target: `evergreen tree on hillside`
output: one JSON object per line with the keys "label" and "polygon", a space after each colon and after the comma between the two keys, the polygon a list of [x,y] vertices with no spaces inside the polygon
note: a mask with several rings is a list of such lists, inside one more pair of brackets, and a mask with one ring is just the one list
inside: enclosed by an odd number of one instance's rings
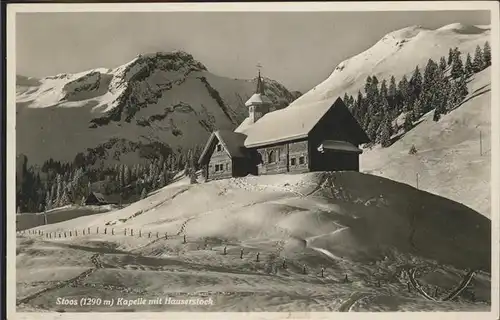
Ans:
{"label": "evergreen tree on hillside", "polygon": [[451,47],[449,50],[449,51],[447,63],[448,66],[452,66],[451,65],[453,61],[454,55],[454,51]]}
{"label": "evergreen tree on hillside", "polygon": [[69,204],[70,204],[70,199],[68,195],[68,191],[65,187],[62,193],[61,198],[59,202],[59,206],[65,206]]}
{"label": "evergreen tree on hillside", "polygon": [[383,99],[387,98],[388,94],[387,82],[384,78],[381,83],[380,90],[380,95],[381,99]]}
{"label": "evergreen tree on hillside", "polygon": [[467,55],[464,71],[464,73],[466,77],[470,77],[474,72],[474,68],[472,63],[472,59],[469,53]]}
{"label": "evergreen tree on hillside", "polygon": [[423,81],[422,76],[420,72],[419,66],[417,65],[411,78],[410,81],[409,85],[410,93],[409,101],[412,102],[419,98],[422,88],[422,83]]}
{"label": "evergreen tree on hillside", "polygon": [[413,106],[413,115],[414,119],[419,119],[425,113],[424,108],[423,104],[422,106],[422,102],[420,99],[416,99]]}
{"label": "evergreen tree on hillside", "polygon": [[491,64],[491,49],[488,41],[486,41],[484,45],[483,52],[483,68],[486,68],[490,66]]}
{"label": "evergreen tree on hillside", "polygon": [[60,174],[58,174],[56,179],[57,188],[55,202],[54,200],[55,207],[59,207],[60,205],[63,192],[62,177]]}
{"label": "evergreen tree on hillside", "polygon": [[397,94],[397,87],[395,77],[392,75],[390,79],[390,82],[388,92],[388,97],[395,98]]}
{"label": "evergreen tree on hillside", "polygon": [[445,107],[439,105],[434,109],[433,121],[439,121],[440,117],[446,112]]}
{"label": "evergreen tree on hillside", "polygon": [[440,70],[445,71],[447,67],[447,63],[445,57],[441,57],[440,60],[439,66]]}
{"label": "evergreen tree on hillside", "polygon": [[354,111],[354,116],[360,125],[363,126],[364,124],[364,120],[366,113],[366,105],[363,100],[364,100],[363,94],[359,90],[358,93],[356,101],[356,105]]}
{"label": "evergreen tree on hillside", "polygon": [[380,136],[380,142],[382,147],[387,147],[391,144],[392,128],[391,121],[389,117],[386,117],[382,123],[381,125]]}
{"label": "evergreen tree on hillside", "polygon": [[50,191],[47,191],[46,195],[45,206],[45,210],[51,210],[52,208],[52,202],[51,195]]}
{"label": "evergreen tree on hillside", "polygon": [[403,76],[399,83],[398,84],[398,88],[399,94],[401,97],[402,104],[403,104],[406,106],[410,105],[409,104],[410,98],[409,100],[410,92],[409,83],[405,74]]}
{"label": "evergreen tree on hillside", "polygon": [[457,82],[457,89],[458,97],[460,102],[464,100],[468,94],[469,93],[468,90],[466,78],[463,75]]}
{"label": "evergreen tree on hillside", "polygon": [[476,48],[473,64],[473,68],[476,73],[481,71],[484,67],[483,54],[481,49],[479,45]]}
{"label": "evergreen tree on hillside", "polygon": [[453,79],[455,79],[459,78],[464,74],[463,65],[460,52],[459,53],[458,48],[456,48],[453,63],[452,61],[451,75]]}
{"label": "evergreen tree on hillside", "polygon": [[349,100],[350,102],[349,97],[347,93],[347,92],[344,94],[343,101],[345,103],[348,108],[349,108]]}
{"label": "evergreen tree on hillside", "polygon": [[428,93],[432,91],[432,89],[435,85],[437,74],[439,69],[437,64],[431,59],[429,59],[424,72],[424,76],[423,80],[422,91]]}
{"label": "evergreen tree on hillside", "polygon": [[410,131],[413,127],[413,119],[412,112],[407,112],[405,116],[405,120],[403,125],[404,129],[405,133],[406,132]]}

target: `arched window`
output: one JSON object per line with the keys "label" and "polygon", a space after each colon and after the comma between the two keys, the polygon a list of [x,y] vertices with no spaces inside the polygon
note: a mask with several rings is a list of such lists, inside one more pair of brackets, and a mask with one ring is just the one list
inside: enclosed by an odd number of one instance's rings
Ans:
{"label": "arched window", "polygon": [[272,149],[270,152],[269,150],[268,157],[268,163],[272,163],[276,162],[276,154]]}

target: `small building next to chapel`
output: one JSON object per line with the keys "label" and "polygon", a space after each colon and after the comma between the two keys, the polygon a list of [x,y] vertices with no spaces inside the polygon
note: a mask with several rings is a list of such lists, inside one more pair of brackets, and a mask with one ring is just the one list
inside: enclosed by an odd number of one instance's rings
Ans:
{"label": "small building next to chapel", "polygon": [[293,102],[286,108],[275,110],[272,101],[265,95],[265,84],[259,72],[256,91],[245,104],[250,114],[234,131],[218,130],[211,134],[199,159],[199,163],[207,180],[256,175],[294,172],[298,173],[314,171],[359,171],[359,157],[362,152],[359,146],[370,141],[367,135],[340,98],[302,104],[297,101]]}

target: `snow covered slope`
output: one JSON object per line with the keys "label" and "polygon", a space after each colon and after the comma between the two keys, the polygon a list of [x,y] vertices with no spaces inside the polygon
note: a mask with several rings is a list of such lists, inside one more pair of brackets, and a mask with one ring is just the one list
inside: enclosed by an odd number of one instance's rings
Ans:
{"label": "snow covered slope", "polygon": [[[205,66],[186,53],[176,52],[141,55],[130,62],[115,69],[95,69],[76,74],[62,74],[41,79],[17,76],[17,152],[27,155],[30,163],[39,163],[51,157],[57,160],[72,161],[78,152],[86,152],[89,147],[91,156],[97,160],[104,158],[108,161],[137,162],[137,157],[146,155],[150,150],[175,149],[204,143],[213,129],[233,129],[249,113],[244,105],[255,89],[255,81],[224,78],[210,73]],[[266,78],[267,93],[278,106],[284,107],[297,96],[275,81]]]}
{"label": "snow covered slope", "polygon": [[[391,146],[387,148],[376,147],[372,149],[365,149],[361,157],[361,170],[367,172],[416,186],[418,173],[419,188],[462,203],[476,210],[486,216],[490,217],[491,203],[490,189],[491,171],[491,68],[487,68],[472,77],[468,84],[469,94],[462,105],[444,116],[437,122],[433,121],[433,111],[423,116],[419,124]],[[408,153],[413,144],[418,150],[417,154],[412,155]]]}
{"label": "snow covered slope", "polygon": [[[377,300],[374,304],[358,305],[359,310],[457,310],[486,310],[489,304],[490,220],[460,204],[384,178],[355,172],[338,172],[264,176],[225,180],[193,185],[180,183],[166,187],[152,195],[121,210],[88,216],[40,227],[30,233],[18,236],[17,275],[18,301],[26,307],[37,306],[53,310],[59,309],[78,311],[85,307],[55,306],[54,297],[63,296],[78,298],[91,290],[95,297],[121,297],[128,298],[161,296],[184,297],[209,296],[216,300],[210,311],[340,311],[348,309],[358,301],[352,295],[368,295]],[[475,301],[462,295],[454,302],[434,302],[423,299],[415,290],[408,292],[404,273],[409,268],[418,268],[422,274],[419,280],[427,291],[437,287],[443,296],[459,283],[465,269],[479,270],[467,292],[475,294]],[[178,310],[173,306],[163,305],[148,308],[156,310]],[[115,306],[106,310],[124,311],[123,306]],[[145,310],[149,307],[131,306],[133,310]],[[343,283],[346,274],[350,282]]]}
{"label": "snow covered slope", "polygon": [[417,64],[423,69],[431,57],[436,62],[443,56],[447,58],[449,49],[457,46],[462,53],[463,60],[468,52],[472,57],[477,45],[483,46],[485,41],[490,39],[490,26],[469,26],[456,23],[433,30],[426,29],[419,26],[412,26],[389,33],[369,49],[340,63],[327,79],[297,99],[297,103],[305,103],[339,96],[343,97],[344,93],[356,96],[358,90],[363,90],[367,76],[375,76],[381,81],[385,78],[388,82],[393,74],[398,82],[404,75],[410,76]]}

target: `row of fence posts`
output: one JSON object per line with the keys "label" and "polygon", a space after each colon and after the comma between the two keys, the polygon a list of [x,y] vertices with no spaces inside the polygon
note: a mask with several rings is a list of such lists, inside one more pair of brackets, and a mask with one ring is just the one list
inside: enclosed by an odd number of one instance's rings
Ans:
{"label": "row of fence posts", "polygon": [[[73,235],[78,236],[78,230],[71,231],[55,232],[51,232],[47,233],[40,230],[28,230],[27,234],[43,235],[47,238],[63,238],[72,237]],[[126,235],[134,236],[134,229],[126,229],[125,227],[124,232],[125,237]],[[83,228],[81,234],[84,235],[91,235],[91,228],[89,227],[87,228]],[[288,267],[286,259],[283,259],[282,268],[286,270]],[[302,272],[303,274],[307,274],[307,269],[306,265],[303,265]],[[256,262],[260,262],[260,252],[257,252],[256,257]],[[240,251],[240,259],[243,259],[244,255],[244,251],[242,248]],[[323,278],[325,275],[325,269],[321,267],[321,277]],[[346,283],[350,282],[346,273],[344,280],[345,284]],[[187,241],[186,235],[183,235],[183,243],[186,245]],[[227,255],[227,246],[224,246],[223,255]],[[115,235],[115,230],[113,227],[111,230],[111,235]],[[139,230],[138,236],[142,238],[142,230]],[[163,238],[168,239],[168,235],[166,231]],[[99,234],[99,227],[96,227],[96,234]],[[104,234],[108,234],[107,228],[104,228]],[[151,238],[152,232],[148,232],[148,238]],[[159,239],[159,232],[156,232],[156,238]],[[19,233],[24,234],[27,232],[24,230]],[[379,285],[380,287],[380,280]]]}

